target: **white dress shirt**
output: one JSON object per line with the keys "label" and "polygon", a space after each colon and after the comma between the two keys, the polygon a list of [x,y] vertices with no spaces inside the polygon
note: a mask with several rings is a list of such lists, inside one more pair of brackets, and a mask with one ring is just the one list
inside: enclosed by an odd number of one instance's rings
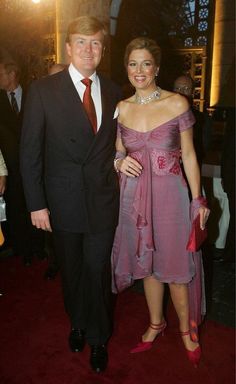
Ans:
{"label": "white dress shirt", "polygon": [[[97,130],[99,129],[101,125],[102,113],[101,92],[100,81],[95,71],[89,78],[92,80],[91,90],[91,94],[94,104],[96,112],[97,120]],[[86,87],[81,81],[81,80],[85,79],[84,78],[78,70],[74,67],[72,63],[71,62],[68,69],[73,83],[81,99],[81,101],[83,101],[83,97]]]}

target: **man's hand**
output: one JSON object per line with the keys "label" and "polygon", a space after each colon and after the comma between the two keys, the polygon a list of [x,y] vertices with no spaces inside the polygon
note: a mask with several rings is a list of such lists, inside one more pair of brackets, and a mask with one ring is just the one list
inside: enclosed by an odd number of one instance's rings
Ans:
{"label": "man's hand", "polygon": [[31,218],[32,224],[38,228],[39,229],[43,229],[41,230],[52,232],[52,229],[50,223],[49,216],[49,212],[47,208],[40,210],[31,212]]}
{"label": "man's hand", "polygon": [[6,176],[0,176],[0,195],[3,195],[5,191],[6,187]]}

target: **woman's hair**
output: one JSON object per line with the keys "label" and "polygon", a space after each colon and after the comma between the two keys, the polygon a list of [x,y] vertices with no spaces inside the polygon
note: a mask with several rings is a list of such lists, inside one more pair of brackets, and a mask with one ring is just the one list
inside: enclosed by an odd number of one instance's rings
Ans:
{"label": "woman's hair", "polygon": [[145,49],[150,52],[150,53],[153,57],[156,65],[158,67],[160,66],[161,56],[161,50],[160,48],[155,41],[155,40],[145,37],[140,37],[133,39],[127,46],[125,51],[124,60],[124,64],[126,68],[128,64],[129,57],[132,51],[138,49]]}
{"label": "woman's hair", "polygon": [[107,28],[106,27],[104,23],[94,17],[88,16],[80,16],[72,21],[69,25],[67,30],[66,41],[68,44],[70,41],[70,36],[74,34],[93,35],[100,31],[104,34],[104,39],[108,34]]}

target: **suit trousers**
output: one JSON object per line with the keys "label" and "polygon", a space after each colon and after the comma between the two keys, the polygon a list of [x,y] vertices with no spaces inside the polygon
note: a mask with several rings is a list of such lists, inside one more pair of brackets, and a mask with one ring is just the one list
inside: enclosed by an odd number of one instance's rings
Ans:
{"label": "suit trousers", "polygon": [[111,281],[111,252],[114,236],[114,229],[96,234],[82,233],[74,233],[57,231],[53,230],[54,245],[59,261],[62,279],[62,284],[65,309],[70,319],[71,327],[84,329],[86,333],[86,340],[91,345],[102,344],[106,343],[112,332],[112,304]]}

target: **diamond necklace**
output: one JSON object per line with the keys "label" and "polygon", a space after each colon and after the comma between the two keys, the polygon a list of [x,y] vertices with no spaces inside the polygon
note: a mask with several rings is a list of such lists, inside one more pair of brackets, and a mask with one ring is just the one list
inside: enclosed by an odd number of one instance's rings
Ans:
{"label": "diamond necklace", "polygon": [[160,87],[156,87],[158,88],[152,93],[148,96],[144,97],[138,96],[136,92],[135,95],[135,102],[138,104],[147,104],[153,101],[154,100],[160,99],[161,93],[161,89]]}

